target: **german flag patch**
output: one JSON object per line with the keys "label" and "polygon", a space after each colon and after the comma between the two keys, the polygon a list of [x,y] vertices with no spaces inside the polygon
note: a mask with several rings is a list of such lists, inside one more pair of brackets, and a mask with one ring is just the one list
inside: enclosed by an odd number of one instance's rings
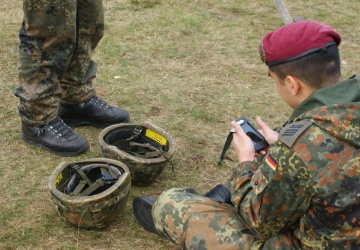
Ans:
{"label": "german flag patch", "polygon": [[269,154],[268,154],[265,159],[266,164],[274,171],[277,169],[278,165],[277,161]]}

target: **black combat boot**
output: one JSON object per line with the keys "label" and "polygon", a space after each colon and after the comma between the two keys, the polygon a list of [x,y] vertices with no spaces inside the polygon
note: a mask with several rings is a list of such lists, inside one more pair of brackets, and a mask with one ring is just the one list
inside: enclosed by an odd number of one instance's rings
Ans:
{"label": "black combat boot", "polygon": [[130,119],[130,115],[128,111],[124,109],[110,106],[104,101],[98,97],[95,96],[87,101],[79,104],[73,104],[61,103],[58,110],[58,114],[64,121],[68,125],[72,127],[83,126],[92,126],[102,128],[115,124],[128,122]]}
{"label": "black combat boot", "polygon": [[140,196],[133,199],[133,211],[136,218],[136,219],[141,226],[146,230],[153,233],[158,234],[156,230],[152,216],[152,208],[155,202],[155,199],[151,197],[147,196]]}
{"label": "black combat boot", "polygon": [[231,199],[231,195],[227,188],[224,185],[220,184],[219,184],[209,191],[203,196],[205,196],[209,198],[212,198],[225,203],[232,204]]}
{"label": "black combat boot", "polygon": [[33,126],[26,123],[22,121],[22,139],[26,142],[33,145],[38,146],[44,149],[57,155],[64,156],[75,156],[85,152],[89,147],[87,140],[79,134],[75,132],[68,126],[64,122],[61,118],[58,117],[46,125],[42,126]]}

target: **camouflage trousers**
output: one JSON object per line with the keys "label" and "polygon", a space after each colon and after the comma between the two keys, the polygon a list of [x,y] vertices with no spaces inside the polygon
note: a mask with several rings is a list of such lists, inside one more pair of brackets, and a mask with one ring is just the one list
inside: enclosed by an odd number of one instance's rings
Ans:
{"label": "camouflage trousers", "polygon": [[93,52],[103,35],[104,27],[104,12],[102,0],[23,0],[24,19],[21,25],[19,33],[19,85],[14,94],[20,98],[19,113],[23,121],[33,125],[44,125],[56,117],[58,106],[61,101],[69,103],[81,103],[95,95],[92,81],[96,74],[96,65],[91,59]]}
{"label": "camouflage trousers", "polygon": [[156,201],[153,208],[152,213],[156,228],[160,233],[179,245],[184,249],[204,249],[250,249],[253,244],[255,239],[249,232],[244,225],[240,223],[237,217],[235,207],[228,204],[218,202],[198,194],[192,188],[183,188],[181,189],[172,189],[162,193]]}
{"label": "camouflage trousers", "polygon": [[273,236],[265,242],[254,237],[251,233],[239,220],[234,206],[211,199],[199,194],[192,188],[175,188],[164,192],[159,196],[154,205],[152,210],[152,214],[157,231],[162,235],[187,250],[214,250],[265,249],[286,249],[284,250],[302,249],[298,239],[294,238],[292,230],[287,230],[285,233]]}

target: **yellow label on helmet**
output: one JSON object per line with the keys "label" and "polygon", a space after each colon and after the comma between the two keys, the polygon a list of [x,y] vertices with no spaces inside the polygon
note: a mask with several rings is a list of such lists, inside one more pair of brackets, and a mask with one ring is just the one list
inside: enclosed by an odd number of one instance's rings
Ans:
{"label": "yellow label on helmet", "polygon": [[162,145],[166,145],[167,139],[163,136],[149,129],[147,129],[145,133],[145,136],[152,139]]}
{"label": "yellow label on helmet", "polygon": [[60,181],[64,178],[63,177],[62,173],[59,173],[59,174],[55,180],[54,182],[54,186],[57,187],[57,184],[61,182]]}

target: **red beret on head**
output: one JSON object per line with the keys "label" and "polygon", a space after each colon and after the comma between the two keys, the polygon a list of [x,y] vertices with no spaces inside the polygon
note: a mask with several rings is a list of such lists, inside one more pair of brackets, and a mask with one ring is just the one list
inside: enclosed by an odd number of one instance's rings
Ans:
{"label": "red beret on head", "polygon": [[298,21],[286,25],[274,31],[267,34],[263,39],[259,49],[261,58],[268,66],[272,66],[295,60],[318,51],[323,50],[330,46],[335,44],[338,46],[341,41],[341,37],[331,26],[312,21]]}

